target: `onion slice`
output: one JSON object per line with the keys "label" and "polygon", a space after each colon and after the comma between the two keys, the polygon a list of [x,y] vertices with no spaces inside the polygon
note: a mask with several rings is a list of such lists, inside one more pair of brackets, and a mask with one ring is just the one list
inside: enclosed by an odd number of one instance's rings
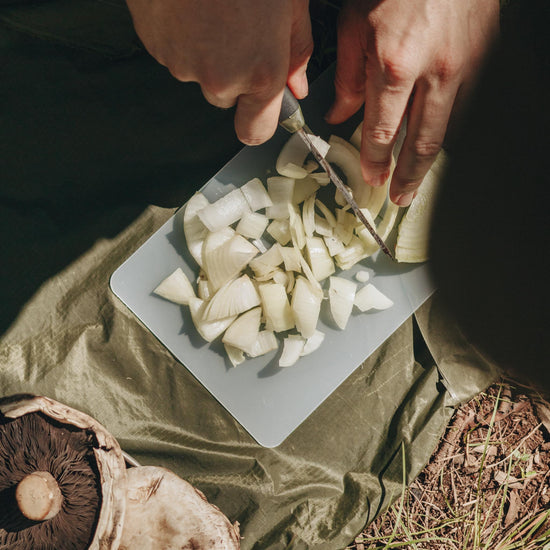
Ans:
{"label": "onion slice", "polygon": [[222,338],[222,342],[242,350],[249,355],[253,349],[259,333],[261,317],[261,307],[255,307],[239,316],[228,328]]}
{"label": "onion slice", "polygon": [[210,204],[207,198],[202,193],[197,192],[190,198],[185,207],[183,218],[183,226],[186,243],[190,253],[200,267],[202,267],[202,249],[204,240],[208,234],[208,230],[204,225],[198,216],[198,212]]}
{"label": "onion slice", "polygon": [[293,314],[289,303],[285,288],[282,284],[274,283],[265,283],[258,286],[262,305],[266,321],[266,327],[270,330],[277,332],[282,332],[292,329],[295,325]]}
{"label": "onion slice", "polygon": [[293,366],[297,362],[301,355],[306,341],[305,339],[295,335],[291,335],[283,339],[283,349],[279,361],[279,367],[288,367]]}
{"label": "onion slice", "polygon": [[215,321],[206,321],[203,317],[207,303],[198,298],[191,298],[189,301],[189,307],[192,320],[195,327],[200,336],[207,342],[211,342],[220,336],[234,321],[238,317],[235,315],[226,317],[214,320]]}
{"label": "onion slice", "polygon": [[184,305],[188,305],[189,299],[196,296],[191,283],[181,268],[178,267],[174,272],[167,277],[154,289],[154,293],[172,302]]}
{"label": "onion slice", "polygon": [[393,306],[393,301],[385,295],[371,283],[369,283],[359,290],[356,294],[354,304],[360,311],[364,312],[372,309],[379,310],[384,310]]}
{"label": "onion slice", "polygon": [[227,283],[217,291],[208,303],[204,311],[204,320],[211,321],[224,318],[233,315],[237,315],[254,307],[260,305],[260,298],[255,286],[247,274]]}
{"label": "onion slice", "polygon": [[245,212],[250,211],[248,203],[241,189],[234,189],[213,203],[210,204],[197,213],[200,219],[210,232],[214,232],[230,225],[239,220]]}
{"label": "onion slice", "polygon": [[322,296],[317,290],[313,288],[310,282],[302,276],[298,276],[296,280],[292,296],[291,305],[297,329],[304,338],[309,338],[315,333],[320,311]]}
{"label": "onion slice", "polygon": [[341,330],[345,329],[353,308],[357,287],[356,283],[342,277],[332,276],[330,279],[329,292],[328,290],[330,310],[334,321]]}

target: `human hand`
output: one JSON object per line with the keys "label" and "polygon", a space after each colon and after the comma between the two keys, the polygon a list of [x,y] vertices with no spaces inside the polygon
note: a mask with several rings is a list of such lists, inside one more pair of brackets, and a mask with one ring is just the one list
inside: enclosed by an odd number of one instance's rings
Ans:
{"label": "human hand", "polygon": [[361,158],[363,175],[367,183],[374,186],[383,185],[389,174],[393,148],[404,117],[408,113],[407,132],[390,185],[390,199],[398,205],[407,206],[442,146],[451,112],[456,104],[457,94],[462,93],[472,85],[477,70],[498,26],[499,0],[348,0],[341,13],[339,20],[335,102],[327,114],[327,121],[334,124],[342,122],[353,114],[365,103],[362,135]]}
{"label": "human hand", "polygon": [[203,2],[196,0],[127,0],[136,31],[148,51],[158,62],[167,67],[173,76],[183,82],[194,81],[200,84],[203,94],[209,103],[222,108],[229,108],[236,105],[235,122],[236,134],[242,142],[252,145],[259,144],[270,138],[276,130],[283,92],[286,82],[298,99],[305,97],[308,91],[306,68],[313,46],[307,0],[210,0]]}

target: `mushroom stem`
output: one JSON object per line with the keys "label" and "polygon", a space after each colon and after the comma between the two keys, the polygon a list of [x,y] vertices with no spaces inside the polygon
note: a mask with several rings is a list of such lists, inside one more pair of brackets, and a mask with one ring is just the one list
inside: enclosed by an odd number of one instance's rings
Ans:
{"label": "mushroom stem", "polygon": [[22,514],[29,519],[35,521],[42,521],[51,519],[60,511],[63,499],[58,483],[50,473],[45,471],[37,471],[28,475],[20,481],[16,489],[16,500],[19,508]]}

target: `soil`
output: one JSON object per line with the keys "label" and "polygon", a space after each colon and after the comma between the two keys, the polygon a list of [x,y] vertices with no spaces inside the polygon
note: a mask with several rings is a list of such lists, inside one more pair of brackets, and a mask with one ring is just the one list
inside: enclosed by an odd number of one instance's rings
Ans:
{"label": "soil", "polygon": [[379,548],[410,547],[429,550],[482,548],[501,549],[523,548],[534,549],[550,544],[550,405],[535,391],[507,380],[493,386],[459,408],[451,419],[445,434],[426,467],[407,490],[403,498],[396,502],[386,513],[375,520],[348,548],[358,550]]}

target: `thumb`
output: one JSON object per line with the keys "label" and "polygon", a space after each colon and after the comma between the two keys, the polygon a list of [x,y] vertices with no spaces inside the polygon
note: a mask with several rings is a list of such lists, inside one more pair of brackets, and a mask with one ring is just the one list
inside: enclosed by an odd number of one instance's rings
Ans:
{"label": "thumb", "polygon": [[342,13],[338,28],[338,39],[337,58],[335,78],[335,100],[325,116],[326,121],[330,124],[338,124],[346,120],[358,111],[364,102],[366,71],[365,67],[366,57],[362,46],[361,27],[357,20]]}
{"label": "thumb", "polygon": [[293,21],[291,35],[289,70],[287,83],[291,90],[298,99],[302,99],[308,95],[308,84],[306,72],[309,60],[313,51],[313,41],[311,29],[311,23],[308,6],[309,4],[308,0],[293,0]]}

